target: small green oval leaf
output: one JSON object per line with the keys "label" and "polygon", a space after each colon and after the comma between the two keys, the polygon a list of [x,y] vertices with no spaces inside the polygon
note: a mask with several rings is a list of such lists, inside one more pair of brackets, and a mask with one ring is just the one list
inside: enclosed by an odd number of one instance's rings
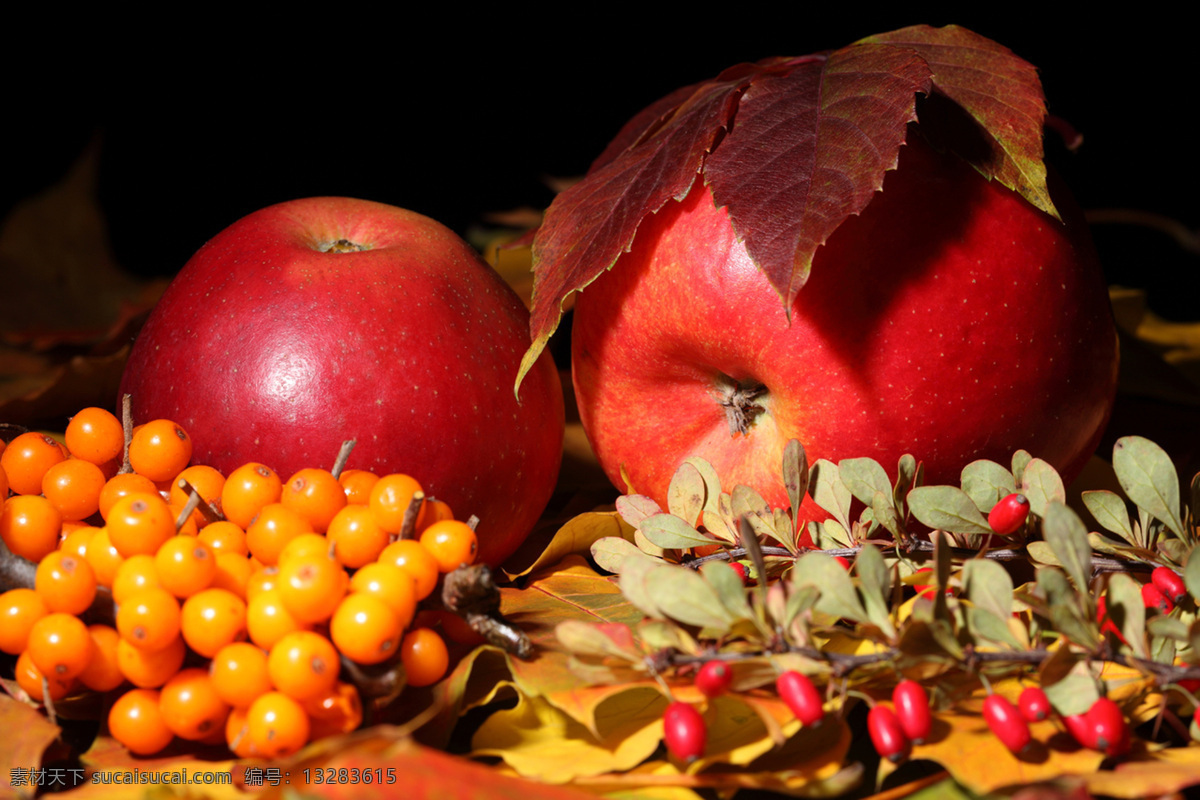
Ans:
{"label": "small green oval leaf", "polygon": [[1053,502],[1066,503],[1066,492],[1061,478],[1055,469],[1047,462],[1041,459],[1033,458],[1025,465],[1020,483],[1020,491],[1029,499],[1031,512],[1038,516],[1045,516],[1047,507]]}
{"label": "small green oval leaf", "polygon": [[638,529],[649,541],[662,548],[669,550],[678,550],[715,544],[715,540],[698,532],[687,522],[674,514],[660,513],[643,520]]}
{"label": "small green oval leaf", "polygon": [[883,467],[872,458],[847,458],[838,463],[840,478],[852,495],[865,505],[871,506],[876,492],[882,492],[890,497],[892,490],[892,484]]}
{"label": "small green oval leaf", "polygon": [[921,523],[931,528],[948,531],[953,533],[985,535],[991,533],[991,529],[970,497],[959,488],[950,486],[927,486],[913,489],[909,494],[907,500],[910,511]]}
{"label": "small green oval leaf", "polygon": [[1123,491],[1138,507],[1164,523],[1181,538],[1187,537],[1179,516],[1180,500],[1180,490],[1177,471],[1171,459],[1161,447],[1148,439],[1136,435],[1119,438],[1113,449],[1113,467]]}
{"label": "small green oval leaf", "polygon": [[686,461],[681,464],[672,477],[668,489],[668,509],[670,513],[682,519],[690,526],[694,528],[705,505],[707,494],[703,477],[694,465]]}
{"label": "small green oval leaf", "polygon": [[1086,491],[1082,493],[1082,499],[1089,512],[1102,528],[1118,535],[1130,544],[1135,544],[1132,525],[1125,502],[1121,497],[1114,493],[1106,490]]}
{"label": "small green oval leaf", "polygon": [[1088,541],[1087,531],[1082,521],[1075,512],[1061,502],[1051,502],[1046,511],[1043,524],[1043,536],[1079,591],[1087,591],[1091,576],[1091,547]]}
{"label": "small green oval leaf", "polygon": [[669,618],[687,624],[719,632],[727,630],[732,621],[714,588],[699,574],[690,568],[674,565],[663,565],[651,570],[646,577],[647,588],[661,613]]}
{"label": "small green oval leaf", "polygon": [[1016,483],[1010,470],[993,461],[982,459],[969,464],[962,470],[961,477],[962,489],[972,500],[980,511],[986,514],[1003,498],[1016,491]]}

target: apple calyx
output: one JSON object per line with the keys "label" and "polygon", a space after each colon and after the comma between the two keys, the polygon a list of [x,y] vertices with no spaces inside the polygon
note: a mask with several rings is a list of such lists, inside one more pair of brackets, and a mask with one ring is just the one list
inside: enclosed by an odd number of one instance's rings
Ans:
{"label": "apple calyx", "polygon": [[337,253],[345,253],[366,251],[372,248],[368,245],[360,244],[344,238],[329,242],[323,242],[319,243],[317,248],[320,252]]}
{"label": "apple calyx", "polygon": [[757,400],[769,394],[765,385],[753,379],[740,381],[723,374],[717,380],[718,402],[724,410],[728,424],[731,437],[748,434],[758,415],[766,411],[765,407]]}

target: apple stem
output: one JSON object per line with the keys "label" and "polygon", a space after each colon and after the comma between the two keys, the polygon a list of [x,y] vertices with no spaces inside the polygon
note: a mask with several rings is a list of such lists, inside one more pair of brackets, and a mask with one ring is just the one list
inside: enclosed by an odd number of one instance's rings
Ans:
{"label": "apple stem", "polygon": [[752,379],[743,382],[721,373],[717,380],[719,397],[718,401],[725,413],[731,437],[748,434],[750,428],[759,414],[766,410],[756,399],[766,395],[768,390],[765,385]]}
{"label": "apple stem", "polygon": [[343,442],[336,458],[331,472],[335,479],[340,477],[340,475],[344,469],[350,455],[356,444],[356,439],[350,439]]}

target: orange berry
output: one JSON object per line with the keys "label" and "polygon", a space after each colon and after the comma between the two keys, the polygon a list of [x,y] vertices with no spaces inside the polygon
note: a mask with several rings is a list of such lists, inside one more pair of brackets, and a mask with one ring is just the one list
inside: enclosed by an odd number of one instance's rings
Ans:
{"label": "orange berry", "polygon": [[38,565],[35,575],[35,588],[51,612],[63,612],[80,616],[90,607],[95,597],[97,584],[94,571],[84,558],[58,550],[46,555]]}
{"label": "orange berry", "polygon": [[93,533],[86,550],[85,558],[92,567],[99,585],[111,587],[119,568],[125,559],[112,544],[107,528],[99,528]]}
{"label": "orange berry", "polygon": [[63,447],[50,436],[34,432],[27,432],[15,437],[0,454],[0,465],[6,474],[10,490],[15,494],[24,495],[37,495],[41,493],[43,477],[50,467],[66,459],[66,453]]}
{"label": "orange berry", "polygon": [[85,559],[87,545],[97,529],[84,524],[64,522],[58,549]]}
{"label": "orange berry", "polygon": [[74,457],[99,465],[112,461],[122,455],[124,448],[124,433],[121,421],[112,413],[102,408],[90,407],[82,410],[71,418],[66,428],[64,438],[68,449]]}
{"label": "orange berry", "polygon": [[196,593],[184,601],[181,611],[180,630],[187,645],[198,654],[205,657],[210,657],[227,645],[245,638],[247,634],[247,605],[239,596],[225,589],[209,588]]}
{"label": "orange berry", "polygon": [[88,631],[93,643],[93,654],[88,666],[79,676],[80,682],[89,689],[99,692],[111,691],[124,683],[125,677],[120,671],[117,652],[120,639],[119,633],[110,626],[97,624],[88,626]]}
{"label": "orange berry", "polygon": [[160,585],[179,598],[187,598],[208,587],[215,576],[217,569],[216,556],[208,545],[200,541],[196,537],[179,535],[169,539],[161,545],[155,555],[155,563]]}
{"label": "orange berry", "polygon": [[226,722],[225,735],[226,745],[236,758],[251,758],[258,755],[252,746],[249,737],[249,731],[247,721],[248,707],[238,707],[234,706],[231,710]]}
{"label": "orange berry", "polygon": [[215,731],[223,732],[230,707],[216,692],[207,669],[195,667],[181,670],[164,684],[160,691],[159,705],[166,723],[175,735],[181,738],[194,741],[204,740]]}
{"label": "orange berry", "polygon": [[108,716],[108,728],[111,735],[131,752],[138,755],[153,755],[164,749],[172,742],[174,735],[165,720],[159,703],[160,695],[157,690],[140,688],[127,691],[113,704]]}
{"label": "orange berry", "polygon": [[369,503],[370,492],[375,483],[379,480],[379,477],[370,471],[354,469],[342,471],[338,479],[343,488],[348,504],[357,505],[365,505]]}
{"label": "orange berry", "polygon": [[378,562],[393,564],[408,574],[413,579],[418,601],[425,599],[433,592],[439,577],[438,565],[431,553],[416,540],[399,540],[389,544],[379,556]]}
{"label": "orange berry", "polygon": [[151,494],[136,493],[127,495],[115,501],[105,522],[109,538],[120,554],[127,558],[138,553],[155,554],[162,545],[176,534],[175,517],[169,506],[157,493]]}
{"label": "orange berry", "polygon": [[327,736],[351,733],[363,723],[363,712],[361,699],[355,686],[345,682],[337,682],[331,690],[304,701],[302,705],[310,720],[310,739],[314,741]]}
{"label": "orange berry", "polygon": [[330,522],[327,532],[327,537],[339,561],[348,567],[356,569],[375,561],[389,542],[390,534],[377,525],[369,508],[364,505],[346,505]]}
{"label": "orange berry", "polygon": [[267,653],[255,645],[247,642],[234,642],[220,649],[211,659],[210,672],[214,689],[225,702],[234,707],[247,707],[258,697],[274,688],[269,674]]}
{"label": "orange berry", "polygon": [[181,611],[178,602],[174,596],[161,587],[150,587],[131,593],[116,610],[116,626],[123,639],[134,645],[147,650],[158,650],[167,646],[180,635],[180,623]]}
{"label": "orange berry", "polygon": [[156,482],[170,481],[186,468],[191,459],[193,447],[191,439],[181,426],[170,420],[158,419],[147,423],[134,430],[129,449],[129,462],[134,471]]}
{"label": "orange berry", "polygon": [[281,494],[282,482],[278,475],[268,467],[259,463],[251,462],[238,467],[228,475],[221,492],[221,507],[226,518],[245,530],[265,506],[278,502]]}
{"label": "orange berry", "polygon": [[336,682],[340,669],[338,651],[326,637],[311,631],[296,631],[282,636],[272,647],[268,655],[268,670],[270,678],[276,689],[298,700],[306,700],[330,691]]}
{"label": "orange berry", "polygon": [[416,687],[428,686],[440,680],[446,673],[449,663],[449,654],[444,641],[434,630],[427,628],[415,628],[405,635],[401,644],[401,660],[405,670],[408,685]]}
{"label": "orange berry", "polygon": [[12,553],[35,563],[57,549],[62,525],[61,515],[46,498],[36,494],[9,496],[0,512],[0,538]]}
{"label": "orange berry", "polygon": [[324,533],[333,517],[348,503],[342,484],[329,471],[316,468],[306,468],[298,471],[282,487],[280,503],[300,513],[308,519],[314,531]]}
{"label": "orange berry", "polygon": [[[1,465],[0,468],[0,501],[2,501],[9,496],[9,485],[7,475]],[[0,440],[0,445],[4,444],[2,440]]]}
{"label": "orange berry", "polygon": [[210,546],[215,552],[232,552],[247,556],[249,551],[247,546],[245,532],[235,524],[226,520],[222,520],[203,526],[198,533],[198,538]]}
{"label": "orange berry", "polygon": [[249,559],[244,555],[233,552],[217,552],[216,557],[217,570],[209,588],[217,588],[226,590],[241,598],[246,599],[248,583],[253,572],[253,568]]}
{"label": "orange berry", "polygon": [[245,597],[248,602],[261,592],[277,588],[279,572],[278,566],[262,566],[252,572],[247,584]]}
{"label": "orange berry", "polygon": [[478,549],[477,537],[471,527],[464,522],[453,520],[443,520],[430,525],[420,536],[420,542],[433,556],[441,573],[448,573],[462,566],[468,566],[474,563]]}
{"label": "orange berry", "polygon": [[278,503],[272,503],[262,508],[255,520],[247,529],[247,545],[251,554],[265,564],[272,565],[277,563],[279,555],[290,540],[302,534],[314,532],[306,517]]}
{"label": "orange berry", "polygon": [[99,467],[82,459],[67,459],[53,465],[43,474],[42,493],[59,512],[63,520],[72,521],[82,520],[95,514],[99,508],[99,496],[107,480]]}
{"label": "orange berry", "polygon": [[369,505],[378,525],[390,533],[397,533],[401,530],[404,517],[416,492],[423,492],[420,485],[413,477],[403,474],[392,474],[381,477],[372,487],[369,500]]}
{"label": "orange berry", "polygon": [[141,688],[150,688],[162,686],[170,677],[178,672],[184,661],[187,649],[181,636],[177,636],[169,643],[159,650],[147,650],[132,644],[122,637],[117,645],[117,658],[118,668],[129,682]]}
{"label": "orange berry", "polygon": [[394,655],[399,645],[402,628],[395,612],[382,600],[372,595],[363,593],[354,593],[345,597],[334,613],[329,624],[330,635],[337,648],[344,656],[360,664],[373,664],[382,662]]}
{"label": "orange berry", "polygon": [[60,700],[67,696],[76,685],[75,678],[63,678],[45,675],[34,663],[28,652],[22,652],[18,658],[14,670],[17,683],[35,702],[44,703],[47,698],[52,701]]}
{"label": "orange berry", "polygon": [[93,644],[85,624],[77,617],[69,613],[53,612],[35,621],[29,632],[26,649],[34,665],[44,674],[62,680],[77,678],[87,667],[93,654]]}
{"label": "orange berry", "polygon": [[[177,474],[171,484],[169,501],[172,506],[183,508],[191,495],[182,487],[185,482],[195,489],[204,503],[219,505],[220,499],[226,478],[215,468],[205,465],[192,465]],[[198,509],[193,511],[190,519],[199,527],[205,526],[210,520]]]}
{"label": "orange berry", "polygon": [[299,557],[315,556],[328,558],[332,558],[331,552],[332,546],[326,536],[319,533],[311,532],[301,534],[289,540],[280,552],[277,558],[277,565],[281,566],[289,560]]}
{"label": "orange berry", "polygon": [[142,553],[134,555],[123,560],[118,567],[111,583],[111,591],[113,602],[118,606],[134,593],[143,589],[155,587],[161,587],[154,556]]}
{"label": "orange berry", "polygon": [[436,522],[455,519],[448,503],[433,498],[429,498],[423,503],[416,522],[416,530],[418,534]]}
{"label": "orange berry", "polygon": [[295,753],[308,742],[310,728],[308,717],[300,703],[282,692],[274,691],[263,695],[253,702],[247,712],[246,721],[250,745],[257,754],[264,758],[278,758]]}
{"label": "orange berry", "polygon": [[277,589],[273,589],[258,591],[247,603],[247,628],[250,639],[261,648],[269,650],[282,636],[293,631],[308,629],[308,625],[296,619],[286,608]]}
{"label": "orange berry", "polygon": [[30,630],[37,621],[51,612],[37,591],[26,588],[16,588],[0,594],[0,651],[14,655],[20,654],[26,647]]}
{"label": "orange berry", "polygon": [[415,586],[410,575],[393,564],[376,562],[367,565],[356,571],[350,581],[350,591],[376,596],[383,601],[396,613],[401,629],[407,628],[412,621],[415,613],[417,602]]}
{"label": "orange berry", "polygon": [[306,623],[316,623],[325,621],[331,616],[345,594],[348,582],[348,578],[344,569],[338,562],[324,555],[310,555],[291,558],[279,566],[278,592],[287,610],[297,619]]}
{"label": "orange berry", "polygon": [[142,475],[135,473],[125,473],[112,476],[105,484],[100,493],[99,500],[99,510],[102,517],[107,521],[112,506],[121,498],[134,493],[151,494],[159,494],[154,482]]}

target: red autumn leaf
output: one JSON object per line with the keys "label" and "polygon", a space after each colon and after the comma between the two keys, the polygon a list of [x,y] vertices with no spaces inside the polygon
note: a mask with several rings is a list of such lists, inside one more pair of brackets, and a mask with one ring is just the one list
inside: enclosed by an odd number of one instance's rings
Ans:
{"label": "red autumn leaf", "polygon": [[915,26],[858,42],[831,53],[737,65],[711,80],[677,90],[635,116],[604,151],[583,180],[561,193],[549,208],[533,247],[535,279],[531,323],[532,345],[522,364],[522,377],[558,325],[567,296],[591,283],[631,247],[641,221],[673,200],[686,198],[699,176],[710,185],[717,202],[728,207],[732,224],[755,262],[788,308],[806,281],[815,252],[848,217],[862,212],[895,164],[910,122],[917,117],[917,95],[936,97],[921,113],[922,124],[938,127],[962,157],[1051,214],[1040,147],[1045,104],[1033,67],[1000,45],[962,28]]}

